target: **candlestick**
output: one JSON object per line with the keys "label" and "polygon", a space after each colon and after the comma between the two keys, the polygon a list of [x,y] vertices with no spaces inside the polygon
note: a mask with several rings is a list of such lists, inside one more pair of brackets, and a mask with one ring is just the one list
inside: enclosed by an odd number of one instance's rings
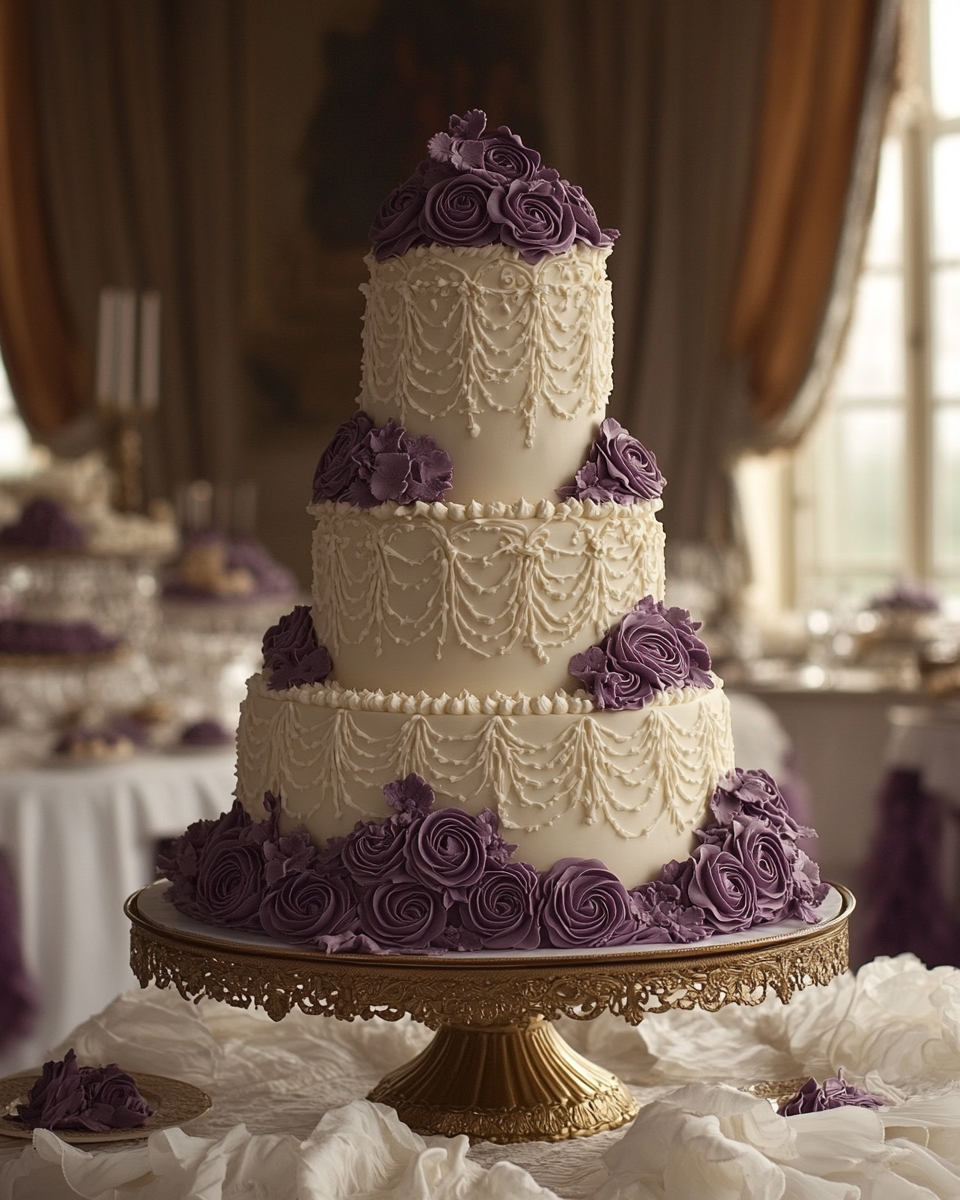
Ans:
{"label": "candlestick", "polygon": [[104,288],[100,290],[99,305],[96,396],[99,404],[106,408],[112,407],[115,395],[117,336],[118,292],[112,288]]}
{"label": "candlestick", "polygon": [[140,297],[140,331],[139,398],[140,407],[143,412],[151,412],[155,410],[159,401],[161,297],[158,291],[146,291]]}
{"label": "candlestick", "polygon": [[132,289],[124,289],[118,293],[117,305],[118,311],[117,325],[118,341],[115,400],[117,409],[122,412],[132,410],[134,399],[135,332],[137,296]]}

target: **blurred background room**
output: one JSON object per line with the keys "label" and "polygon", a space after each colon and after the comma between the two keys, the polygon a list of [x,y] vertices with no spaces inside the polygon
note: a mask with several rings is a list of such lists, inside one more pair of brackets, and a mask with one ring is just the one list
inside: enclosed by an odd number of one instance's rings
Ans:
{"label": "blurred background room", "polygon": [[[960,62],[960,0],[0,0],[0,608],[0,843],[7,855],[6,903],[20,906],[26,969],[6,1026],[34,1036],[7,1046],[19,1066],[131,982],[122,898],[149,879],[157,843],[230,803],[236,721],[245,678],[258,667],[262,632],[309,589],[311,521],[306,511],[316,459],[357,398],[369,219],[452,113],[480,106],[586,189],[603,224],[622,231],[610,263],[616,324],[612,413],[655,452],[665,477],[668,598],[698,618],[733,705],[738,762],[767,768],[788,787],[796,814],[818,828],[822,875],[859,891],[855,959],[912,949],[931,965],[960,962]],[[58,649],[24,643],[24,621],[57,628]],[[87,931],[74,929],[79,895]]]}

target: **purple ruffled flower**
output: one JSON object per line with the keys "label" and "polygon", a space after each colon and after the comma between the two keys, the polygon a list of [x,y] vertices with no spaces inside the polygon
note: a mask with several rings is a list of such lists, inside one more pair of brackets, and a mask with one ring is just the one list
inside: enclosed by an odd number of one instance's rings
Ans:
{"label": "purple ruffled flower", "polygon": [[25,505],[17,521],[0,529],[0,545],[10,547],[67,551],[84,549],[87,541],[85,530],[70,517],[59,503],[52,499],[38,496]]}
{"label": "purple ruffled flower", "polygon": [[153,1110],[139,1092],[133,1078],[113,1063],[103,1067],[83,1067],[78,1064],[74,1050],[70,1049],[63,1060],[45,1062],[40,1076],[31,1089],[25,1105],[19,1105],[17,1111],[20,1120],[33,1128],[70,1129],[94,1132],[133,1128],[143,1125]]}
{"label": "purple ruffled flower", "polygon": [[265,934],[298,944],[317,944],[321,938],[357,932],[357,900],[351,881],[342,874],[322,873],[314,869],[308,868],[297,873],[289,873],[277,887],[268,890],[259,907],[259,919]]}
{"label": "purple ruffled flower", "polygon": [[720,781],[709,805],[718,824],[728,827],[737,818],[755,818],[791,838],[816,836],[812,830],[799,827],[789,812],[786,800],[772,777],[764,770],[746,770],[735,768]]}
{"label": "purple ruffled flower", "polygon": [[581,187],[566,180],[561,180],[565,198],[572,211],[576,224],[576,239],[596,247],[608,248],[612,246],[614,241],[620,235],[617,229],[601,229],[594,209],[585,196]]}
{"label": "purple ruffled flower", "polygon": [[398,813],[422,816],[429,812],[436,796],[433,789],[419,774],[411,773],[403,779],[394,781],[384,786],[383,791],[386,803]]}
{"label": "purple ruffled flower", "polygon": [[503,243],[515,247],[526,262],[535,263],[549,254],[562,254],[571,248],[576,234],[576,221],[557,186],[545,179],[515,179],[507,187],[496,187],[490,192],[488,207],[490,217],[499,228],[499,238]]}
{"label": "purple ruffled flower", "polygon": [[476,949],[501,950],[525,950],[537,948],[540,944],[539,911],[539,875],[529,863],[509,862],[501,866],[486,870],[478,882],[470,891],[467,900],[459,905],[459,917],[464,930],[476,938]]}
{"label": "purple ruffled flower", "polygon": [[317,851],[305,829],[299,829],[286,836],[264,842],[262,847],[264,856],[264,881],[268,888],[277,887],[286,879],[293,875],[299,874],[312,868],[317,859]]}
{"label": "purple ruffled flower", "polygon": [[495,186],[479,174],[466,173],[452,176],[433,185],[427,193],[420,216],[420,228],[426,240],[449,246],[482,246],[495,242],[499,235],[497,225],[487,207]]}
{"label": "purple ruffled flower", "polygon": [[80,1068],[89,1107],[85,1127],[97,1131],[135,1128],[143,1125],[153,1111],[151,1107],[138,1090],[135,1080],[115,1064],[109,1064],[104,1067]]}
{"label": "purple ruffled flower", "polygon": [[447,912],[442,894],[437,890],[413,880],[406,882],[381,884],[364,892],[360,902],[360,928],[381,947],[399,950],[417,951],[427,949],[445,931],[447,924]]}
{"label": "purple ruffled flower", "polygon": [[630,893],[638,925],[631,942],[636,943],[684,943],[698,941],[708,936],[711,932],[702,909],[689,903],[685,891],[676,885],[661,879],[632,889]]}
{"label": "purple ruffled flower", "polygon": [[372,464],[372,453],[369,446],[368,434],[375,428],[372,420],[364,411],[359,411],[338,427],[333,438],[321,456],[316,469],[313,484],[313,502],[342,500],[346,498],[348,490],[362,469],[369,469]]}
{"label": "purple ruffled flower", "polygon": [[612,500],[623,505],[660,497],[666,482],[658,468],[655,456],[613,418],[606,418],[601,424],[597,437],[590,449],[585,463],[576,474],[574,482],[557,489],[559,495],[564,498],[589,499],[599,503]]}
{"label": "purple ruffled flower", "polygon": [[629,895],[619,878],[597,859],[564,858],[553,865],[541,881],[542,906],[541,915],[543,943],[557,948],[598,947],[623,944],[632,940],[637,925]]}
{"label": "purple ruffled flower", "polygon": [[824,1111],[842,1107],[857,1107],[875,1110],[887,1103],[882,1097],[848,1083],[843,1078],[843,1072],[841,1068],[837,1077],[826,1078],[821,1086],[813,1077],[809,1078],[793,1097],[783,1103],[777,1111],[784,1117]]}
{"label": "purple ruffled flower", "polygon": [[691,903],[703,909],[707,921],[718,933],[731,933],[749,929],[755,922],[757,915],[757,894],[753,875],[736,856],[707,841],[699,846],[694,857],[694,864],[688,887],[688,895]]}
{"label": "purple ruffled flower", "polygon": [[383,821],[358,822],[353,831],[345,838],[340,854],[344,868],[359,886],[374,886],[380,883],[396,883],[410,879],[406,863],[406,852],[409,822],[395,816]]}
{"label": "purple ruffled flower", "polygon": [[289,687],[323,682],[333,670],[332,660],[327,649],[318,643],[309,605],[298,605],[265,632],[262,649],[264,661],[271,674],[268,685],[271,690],[281,690]]}
{"label": "purple ruffled flower", "polygon": [[27,1104],[18,1106],[18,1115],[23,1122],[33,1127],[54,1128],[75,1128],[86,1113],[88,1105],[75,1053],[71,1048],[62,1061],[52,1060],[44,1063],[40,1077],[34,1084],[27,1098]]}

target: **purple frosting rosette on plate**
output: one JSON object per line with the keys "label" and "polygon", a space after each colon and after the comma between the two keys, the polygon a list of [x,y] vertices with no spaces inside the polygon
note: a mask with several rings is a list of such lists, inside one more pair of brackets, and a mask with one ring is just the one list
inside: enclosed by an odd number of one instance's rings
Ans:
{"label": "purple frosting rosette on plate", "polygon": [[341,425],[319,460],[314,479],[313,501],[346,501],[362,508],[369,508],[389,501],[404,505],[419,502],[431,503],[441,500],[452,487],[453,469],[449,456],[429,436],[412,437],[391,419],[381,428],[375,427],[370,417],[361,410]]}
{"label": "purple frosting rosette on plate", "polygon": [[63,1060],[46,1062],[39,1077],[28,1095],[26,1104],[18,1105],[17,1112],[19,1119],[32,1128],[67,1129],[89,1132],[102,1132],[135,1128],[143,1125],[153,1110],[138,1090],[134,1079],[115,1064],[99,1067],[79,1066],[74,1050],[70,1049]]}
{"label": "purple frosting rosette on plate", "polygon": [[428,141],[428,154],[411,177],[394,189],[378,208],[369,232],[379,262],[424,245],[479,247],[499,242],[515,249],[523,260],[534,264],[546,256],[563,254],[577,241],[595,247],[610,247],[618,234],[614,229],[601,229],[593,209],[580,187],[561,178],[556,170],[542,165],[541,157],[506,126],[487,129],[486,114],[477,108],[461,116],[451,116],[447,131],[436,134]]}
{"label": "purple frosting rosette on plate", "polygon": [[650,703],[656,693],[670,687],[712,687],[710,654],[696,632],[701,623],[691,621],[689,611],[676,607],[670,608],[648,596],[644,598],[616,624],[599,644],[570,659],[570,671],[592,695],[598,709],[639,709]]}
{"label": "purple frosting rosette on plate", "polygon": [[886,1102],[883,1097],[848,1083],[843,1077],[842,1067],[836,1077],[828,1077],[821,1085],[811,1076],[794,1095],[779,1107],[778,1111],[781,1116],[793,1116],[844,1107],[857,1107],[875,1110],[883,1106]]}

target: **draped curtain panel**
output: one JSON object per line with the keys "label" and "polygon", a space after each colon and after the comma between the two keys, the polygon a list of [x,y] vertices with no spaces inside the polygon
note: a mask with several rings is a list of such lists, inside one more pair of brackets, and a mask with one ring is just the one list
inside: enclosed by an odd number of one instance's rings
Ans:
{"label": "draped curtain panel", "polygon": [[63,304],[52,259],[41,176],[41,161],[29,7],[18,0],[0,0],[0,343],[6,369],[29,429],[40,436],[54,432],[80,412],[89,395],[89,371]]}
{"label": "draped curtain panel", "polygon": [[42,139],[43,169],[58,269],[67,301],[86,346],[94,347],[98,292],[105,285],[160,289],[163,305],[163,367],[157,438],[148,439],[156,459],[147,463],[149,492],[168,491],[175,481],[198,477],[229,480],[235,472],[240,440],[236,325],[241,282],[240,157],[242,103],[239,4],[224,0],[31,0]]}

